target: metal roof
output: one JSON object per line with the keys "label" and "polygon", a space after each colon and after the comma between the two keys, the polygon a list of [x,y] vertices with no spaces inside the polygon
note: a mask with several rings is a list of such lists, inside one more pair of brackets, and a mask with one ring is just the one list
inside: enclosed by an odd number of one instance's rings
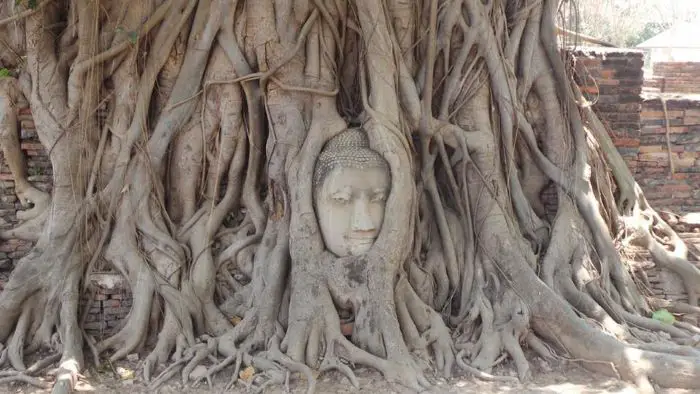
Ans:
{"label": "metal roof", "polygon": [[675,25],[669,29],[637,45],[636,48],[695,48],[700,49],[700,20],[692,23],[688,22],[680,23]]}

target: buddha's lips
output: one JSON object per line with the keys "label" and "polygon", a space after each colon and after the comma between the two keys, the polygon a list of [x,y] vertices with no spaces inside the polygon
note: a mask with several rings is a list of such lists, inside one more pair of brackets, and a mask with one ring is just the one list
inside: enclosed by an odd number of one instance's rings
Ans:
{"label": "buddha's lips", "polygon": [[351,242],[356,243],[364,244],[368,243],[372,243],[376,240],[376,236],[371,236],[373,237],[347,237],[346,239]]}

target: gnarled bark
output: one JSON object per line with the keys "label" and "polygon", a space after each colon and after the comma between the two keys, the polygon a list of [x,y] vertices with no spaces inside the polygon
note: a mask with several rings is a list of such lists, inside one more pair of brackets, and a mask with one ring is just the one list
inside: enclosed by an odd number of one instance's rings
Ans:
{"label": "gnarled bark", "polygon": [[[559,354],[650,388],[650,380],[659,385],[698,388],[700,360],[692,338],[700,329],[687,323],[667,325],[650,318],[651,309],[663,306],[680,313],[698,313],[699,272],[689,261],[684,243],[649,205],[610,141],[605,130],[570,79],[554,38],[556,1],[533,2],[458,0],[388,1],[208,0],[157,0],[137,3],[121,0],[83,0],[19,4],[12,13],[2,8],[0,29],[19,28],[9,49],[26,56],[26,63],[15,62],[18,78],[0,78],[0,142],[21,202],[34,204],[18,214],[21,226],[0,232],[0,238],[25,237],[37,240],[34,249],[19,262],[0,298],[0,365],[9,364],[7,379],[43,386],[37,375],[60,359],[56,392],[70,390],[85,363],[78,297],[82,279],[100,265],[125,275],[135,301],[122,329],[93,348],[115,361],[135,351],[149,350],[142,373],[154,388],[177,374],[186,384],[197,364],[208,365],[208,378],[233,366],[232,386],[243,366],[253,366],[265,385],[284,382],[288,371],[304,375],[313,392],[317,371],[340,370],[356,385],[353,366],[359,364],[378,369],[388,379],[416,389],[430,385],[431,367],[447,378],[457,369],[484,379],[509,380],[489,373],[495,364],[510,356],[522,381],[531,375],[523,344],[550,359],[549,343]],[[350,126],[366,130],[371,146],[390,165],[391,185],[381,231],[368,253],[340,258],[326,250],[314,207],[311,173],[326,142]],[[613,243],[618,224],[630,231],[627,240],[648,248],[656,262],[683,276],[690,303],[673,305],[643,298]],[[46,147],[54,170],[51,199],[28,183],[18,140],[17,107],[23,98],[30,105],[41,143]],[[548,220],[540,192],[553,182],[558,198],[556,217]],[[27,368],[24,356],[44,346],[59,354]],[[672,241],[672,250],[659,241],[660,234]],[[1,61],[14,58],[0,48]]]}

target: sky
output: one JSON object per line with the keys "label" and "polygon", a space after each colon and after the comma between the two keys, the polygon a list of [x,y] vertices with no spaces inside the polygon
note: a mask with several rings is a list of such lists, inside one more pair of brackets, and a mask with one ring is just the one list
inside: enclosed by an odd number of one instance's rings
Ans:
{"label": "sky", "polygon": [[[580,32],[600,38],[619,46],[630,46],[645,40],[663,30],[664,28],[651,26],[656,23],[663,26],[670,25],[680,22],[700,21],[700,0],[569,0],[569,3],[564,3],[562,11],[566,27],[572,30],[578,28]],[[571,7],[566,6],[572,2],[576,4],[579,10],[578,27],[573,22],[575,13]]]}

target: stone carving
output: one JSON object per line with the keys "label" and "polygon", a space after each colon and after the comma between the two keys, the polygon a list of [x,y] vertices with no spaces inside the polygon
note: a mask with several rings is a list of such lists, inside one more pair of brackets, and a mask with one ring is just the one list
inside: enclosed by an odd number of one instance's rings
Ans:
{"label": "stone carving", "polygon": [[390,190],[391,178],[389,167],[381,155],[370,149],[367,135],[360,129],[347,129],[327,142],[317,160],[313,176],[313,198],[320,229],[327,249],[339,257],[360,255],[366,253],[373,244],[378,235],[382,225],[386,199]]}

